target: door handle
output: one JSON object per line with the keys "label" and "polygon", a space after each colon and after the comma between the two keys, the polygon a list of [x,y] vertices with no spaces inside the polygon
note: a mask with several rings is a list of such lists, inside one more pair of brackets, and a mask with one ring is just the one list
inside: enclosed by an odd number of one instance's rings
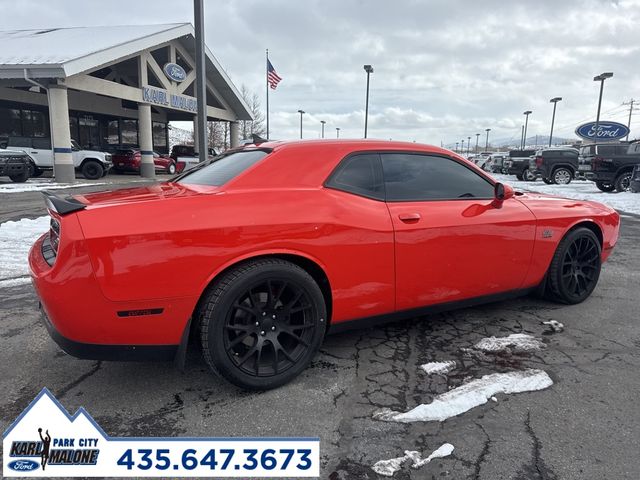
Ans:
{"label": "door handle", "polygon": [[398,217],[402,222],[407,223],[414,223],[418,222],[421,218],[421,215],[418,213],[402,213],[398,215]]}
{"label": "door handle", "polygon": [[37,151],[33,151],[33,149],[31,153],[36,154],[40,153]]}

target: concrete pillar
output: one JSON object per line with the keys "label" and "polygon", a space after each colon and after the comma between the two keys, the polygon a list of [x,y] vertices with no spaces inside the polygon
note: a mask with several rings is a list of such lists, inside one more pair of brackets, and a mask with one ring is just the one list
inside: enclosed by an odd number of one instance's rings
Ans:
{"label": "concrete pillar", "polygon": [[65,86],[53,85],[48,88],[48,99],[53,151],[54,153],[54,174],[56,182],[65,183],[71,183],[75,181],[75,169],[73,163],[70,133],[67,89]]}
{"label": "concrete pillar", "polygon": [[230,147],[233,148],[239,146],[239,124],[236,120],[236,122],[230,122]]}
{"label": "concrete pillar", "polygon": [[138,104],[138,110],[139,120],[138,124],[139,132],[139,139],[141,154],[140,176],[148,178],[155,178],[155,168],[153,158],[153,138],[152,133],[151,106],[148,104]]}
{"label": "concrete pillar", "polygon": [[194,144],[194,148],[197,155],[198,151],[198,144],[199,146],[198,140],[198,136],[197,119],[198,119],[197,115],[193,117],[193,128]]}

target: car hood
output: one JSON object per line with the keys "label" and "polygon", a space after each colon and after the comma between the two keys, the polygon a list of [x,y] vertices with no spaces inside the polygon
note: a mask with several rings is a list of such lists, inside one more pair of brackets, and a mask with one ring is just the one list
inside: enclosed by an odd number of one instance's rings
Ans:
{"label": "car hood", "polygon": [[105,206],[132,204],[146,202],[162,201],[175,198],[182,198],[214,193],[218,192],[221,188],[217,187],[200,185],[186,185],[168,182],[142,187],[126,188],[117,190],[75,195],[74,198],[86,205],[88,209]]}

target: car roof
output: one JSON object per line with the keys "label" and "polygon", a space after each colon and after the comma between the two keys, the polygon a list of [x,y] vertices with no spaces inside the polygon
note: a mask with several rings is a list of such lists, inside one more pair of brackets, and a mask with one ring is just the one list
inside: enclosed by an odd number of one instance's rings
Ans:
{"label": "car roof", "polygon": [[346,149],[359,150],[389,150],[420,151],[450,155],[463,158],[451,151],[437,146],[413,142],[396,141],[376,139],[314,139],[312,140],[271,140],[257,144],[247,144],[237,147],[241,150],[256,148],[262,148],[271,149],[275,151],[290,148],[337,147]]}

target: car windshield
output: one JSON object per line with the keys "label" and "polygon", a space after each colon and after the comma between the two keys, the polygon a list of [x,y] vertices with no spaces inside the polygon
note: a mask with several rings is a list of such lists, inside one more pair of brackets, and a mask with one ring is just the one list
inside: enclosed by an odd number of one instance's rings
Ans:
{"label": "car windshield", "polygon": [[223,185],[256,163],[271,152],[265,149],[263,150],[250,150],[238,151],[221,155],[194,167],[173,180],[175,183],[215,186],[219,186]]}
{"label": "car windshield", "polygon": [[588,145],[590,146],[585,146],[581,147],[579,153],[581,154],[579,155],[585,156],[593,154],[594,150],[594,146],[592,145]]}

